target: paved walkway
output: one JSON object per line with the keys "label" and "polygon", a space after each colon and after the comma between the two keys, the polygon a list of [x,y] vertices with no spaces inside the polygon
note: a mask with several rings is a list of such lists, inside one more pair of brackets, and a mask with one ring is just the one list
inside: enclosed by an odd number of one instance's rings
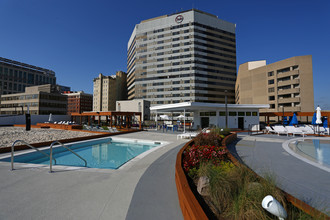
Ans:
{"label": "paved walkway", "polygon": [[169,144],[152,152],[141,159],[132,162],[117,170],[101,170],[81,168],[76,170],[67,170],[57,168],[57,172],[50,174],[47,168],[20,166],[15,164],[16,170],[10,172],[10,163],[0,162],[0,219],[92,219],[183,219],[179,205],[174,178],[174,170],[176,154],[187,140],[176,140],[176,134],[152,132],[148,131],[121,135],[117,137],[163,141],[169,141]]}
{"label": "paved walkway", "polygon": [[249,136],[245,133],[239,133],[237,142],[233,143],[230,147],[230,151],[239,156],[240,159],[252,169],[261,176],[269,174],[275,177],[279,187],[287,192],[313,206],[321,211],[330,211],[330,173],[309,164],[289,154],[283,148],[281,144],[292,137],[269,135],[261,135]]}

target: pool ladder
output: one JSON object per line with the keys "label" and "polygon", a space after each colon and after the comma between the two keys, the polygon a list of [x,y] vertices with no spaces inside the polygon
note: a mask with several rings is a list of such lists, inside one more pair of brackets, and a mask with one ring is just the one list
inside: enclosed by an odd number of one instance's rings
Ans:
{"label": "pool ladder", "polygon": [[82,160],[83,160],[85,164],[85,168],[87,165],[87,161],[79,155],[66,146],[60,142],[56,140],[57,141],[52,142],[50,146],[50,155],[49,155],[33,146],[22,140],[17,140],[12,144],[11,151],[11,170],[14,170],[14,147],[16,143],[21,142],[27,146],[37,151],[50,158],[50,171],[48,172],[52,173],[53,172],[52,167],[53,163],[53,159],[55,163],[54,163],[56,166],[56,160],[57,159],[53,158],[53,155],[52,150],[55,143],[59,144],[66,149],[78,157]]}

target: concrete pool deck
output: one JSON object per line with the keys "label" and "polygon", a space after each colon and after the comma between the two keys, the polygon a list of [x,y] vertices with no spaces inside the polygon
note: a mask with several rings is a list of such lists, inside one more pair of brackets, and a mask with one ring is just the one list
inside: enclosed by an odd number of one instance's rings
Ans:
{"label": "concrete pool deck", "polygon": [[16,170],[10,172],[10,163],[0,162],[0,219],[183,219],[178,199],[175,183],[175,171],[174,167],[177,153],[188,140],[177,140],[177,134],[148,131],[119,135],[117,137],[171,142],[169,144],[154,151],[139,160],[134,161],[117,170],[99,170],[82,168],[73,170],[54,167],[55,173],[49,173],[49,167],[32,167],[15,164]]}
{"label": "concrete pool deck", "polygon": [[248,136],[247,133],[238,133],[238,140],[234,143],[230,145],[229,149],[232,153],[240,158],[243,162],[261,176],[268,175],[274,176],[279,187],[299,199],[323,212],[330,212],[330,173],[303,161],[293,156],[284,150],[282,144],[293,137],[270,135],[260,135]]}

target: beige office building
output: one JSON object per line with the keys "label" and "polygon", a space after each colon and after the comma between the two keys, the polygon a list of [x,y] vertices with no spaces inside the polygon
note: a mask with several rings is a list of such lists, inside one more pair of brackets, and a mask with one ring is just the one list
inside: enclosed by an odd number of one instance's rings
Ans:
{"label": "beige office building", "polygon": [[47,84],[46,85],[34,86],[25,88],[25,93],[21,93],[2,95],[1,99],[1,103],[2,107],[1,110],[1,114],[11,115],[16,114],[20,114],[27,113],[28,109],[29,109],[30,114],[37,115],[47,115],[51,113],[55,115],[63,115],[67,114],[67,96],[61,94],[57,89],[55,85]]}
{"label": "beige office building", "polygon": [[287,112],[314,112],[313,74],[312,63],[312,58],[311,54],[306,56],[298,56],[290,58],[267,65],[265,60],[249,62],[240,65],[238,72],[235,90],[236,90],[235,98],[236,100],[236,104],[270,104],[270,109],[261,109],[260,112]]}
{"label": "beige office building", "polygon": [[116,75],[110,76],[105,76],[100,73],[98,77],[93,79],[93,112],[112,111],[116,111],[116,101],[123,100],[127,100],[126,72],[118,71]]}
{"label": "beige office building", "polygon": [[128,43],[127,52],[127,71],[128,99],[145,99],[151,102],[151,105],[167,104],[183,102],[193,102],[224,103],[227,94],[229,104],[235,102],[236,59],[236,25],[220,19],[217,16],[195,9],[149,19],[136,24]]}

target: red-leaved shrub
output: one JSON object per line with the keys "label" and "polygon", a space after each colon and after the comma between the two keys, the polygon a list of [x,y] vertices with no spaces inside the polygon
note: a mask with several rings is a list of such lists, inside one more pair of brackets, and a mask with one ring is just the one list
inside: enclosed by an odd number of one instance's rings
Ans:
{"label": "red-leaved shrub", "polygon": [[226,160],[227,158],[227,150],[226,148],[221,146],[199,145],[193,145],[189,147],[183,152],[183,168],[187,173],[190,169],[194,168],[198,169],[200,165],[201,162],[210,162],[214,164],[215,165],[219,165],[222,160]]}

